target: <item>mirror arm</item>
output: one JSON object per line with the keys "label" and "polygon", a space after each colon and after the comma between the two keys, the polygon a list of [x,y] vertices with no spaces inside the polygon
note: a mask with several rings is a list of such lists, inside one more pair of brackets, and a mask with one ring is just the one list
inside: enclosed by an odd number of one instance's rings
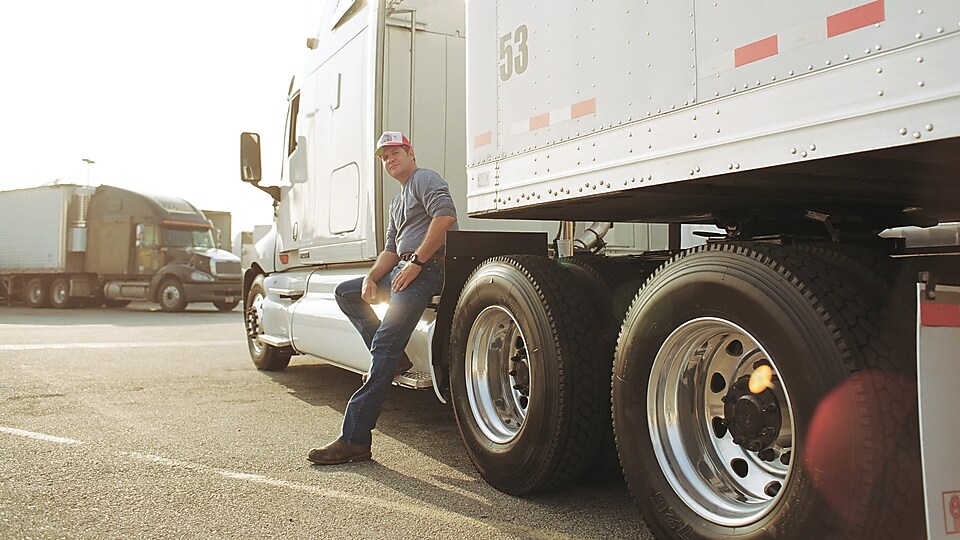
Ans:
{"label": "mirror arm", "polygon": [[280,202],[281,190],[279,186],[262,186],[258,183],[253,183],[254,187],[255,187],[268,194],[273,198],[275,202]]}

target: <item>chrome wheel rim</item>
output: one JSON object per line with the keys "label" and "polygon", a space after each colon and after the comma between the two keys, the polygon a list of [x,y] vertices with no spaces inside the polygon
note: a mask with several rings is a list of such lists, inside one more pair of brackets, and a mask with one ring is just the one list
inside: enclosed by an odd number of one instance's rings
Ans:
{"label": "chrome wheel rim", "polygon": [[31,284],[28,293],[30,302],[35,304],[40,302],[43,297],[43,286],[36,284]]}
{"label": "chrome wheel rim", "polygon": [[510,312],[499,306],[489,306],[481,311],[471,328],[467,343],[466,374],[466,390],[471,412],[479,428],[490,441],[499,444],[506,444],[516,438],[523,426],[531,394],[531,372],[526,347],[526,341],[518,324]]}
{"label": "chrome wheel rim", "polygon": [[173,307],[179,302],[180,298],[180,292],[179,288],[174,285],[169,285],[163,289],[162,296],[164,303],[167,307]]}
{"label": "chrome wheel rim", "polygon": [[255,354],[259,356],[263,350],[264,345],[260,342],[259,337],[263,333],[262,322],[263,304],[264,296],[259,293],[255,295],[246,311],[247,317],[246,316],[247,335],[249,343]]}
{"label": "chrome wheel rim", "polygon": [[[788,394],[774,362],[758,340],[736,324],[718,318],[699,318],[685,323],[672,332],[658,351],[651,372],[647,395],[648,424],[656,458],[670,485],[685,504],[703,518],[720,525],[735,527],[754,523],[770,512],[782,495],[795,461],[792,457],[794,422]],[[779,405],[762,410],[779,417],[779,429],[766,433],[776,440],[763,448],[748,449],[742,436],[735,442],[734,430],[742,434],[727,405],[757,398],[759,394]],[[766,364],[772,372],[771,385],[762,393],[748,393],[738,398],[738,381],[742,381]]]}
{"label": "chrome wheel rim", "polygon": [[57,304],[62,304],[67,299],[68,295],[67,287],[63,284],[57,283],[53,288],[52,301]]}

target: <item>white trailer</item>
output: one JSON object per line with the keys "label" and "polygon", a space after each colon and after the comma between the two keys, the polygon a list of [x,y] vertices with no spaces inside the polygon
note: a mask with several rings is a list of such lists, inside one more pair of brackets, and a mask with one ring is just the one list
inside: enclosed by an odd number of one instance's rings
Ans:
{"label": "white trailer", "polygon": [[[300,84],[290,92],[286,160],[279,187],[261,187],[277,199],[276,232],[256,244],[259,255],[243,278],[250,353],[259,369],[283,369],[296,353],[362,373],[369,367],[369,354],[332,299],[337,282],[364,274],[381,248],[386,208],[396,189],[372,157],[372,143],[381,130],[402,130],[412,137],[419,163],[446,176],[464,220],[448,237],[445,288],[407,346],[416,373],[394,380],[401,386],[432,389],[453,406],[467,452],[487,483],[520,496],[600,474],[611,461],[623,473],[653,533],[664,538],[915,538],[944,528],[924,523],[917,380],[925,349],[918,340],[916,277],[924,271],[927,293],[960,282],[957,246],[914,246],[886,229],[960,220],[960,192],[952,181],[960,163],[960,4],[949,0],[827,0],[764,3],[747,0],[668,0],[588,2],[463,2],[332,0],[322,4]],[[241,135],[242,179],[260,187],[259,137]],[[680,240],[694,227],[710,228],[708,243],[687,250]],[[936,484],[960,492],[954,470]],[[934,439],[939,445],[960,444],[955,430]],[[957,366],[938,346],[934,366]],[[942,501],[926,499],[929,516],[950,516],[937,512]],[[936,406],[956,405],[947,395]]]}

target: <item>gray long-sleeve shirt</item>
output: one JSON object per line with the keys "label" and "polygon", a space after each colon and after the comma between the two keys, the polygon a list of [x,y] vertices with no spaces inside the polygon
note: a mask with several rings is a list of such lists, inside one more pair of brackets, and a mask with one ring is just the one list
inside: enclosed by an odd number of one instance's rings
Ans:
{"label": "gray long-sleeve shirt", "polygon": [[[418,168],[401,188],[401,192],[394,197],[390,207],[390,216],[386,234],[385,251],[404,255],[412,253],[421,244],[434,217],[445,216],[457,217],[456,210],[447,182],[436,172],[428,169]],[[445,248],[441,247],[436,253],[443,253]],[[455,223],[453,230],[457,228]]]}

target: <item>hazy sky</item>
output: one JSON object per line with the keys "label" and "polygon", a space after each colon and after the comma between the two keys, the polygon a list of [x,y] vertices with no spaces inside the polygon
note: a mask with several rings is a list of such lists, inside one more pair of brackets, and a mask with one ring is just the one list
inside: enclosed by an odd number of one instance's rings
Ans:
{"label": "hazy sky", "polygon": [[91,185],[107,184],[131,189],[183,197],[203,209],[232,211],[234,233],[272,222],[271,198],[239,180],[239,132],[256,131],[262,135],[264,177],[271,181],[279,177],[286,92],[292,75],[298,74],[306,42],[310,5],[321,0],[170,0],[158,1],[118,0],[33,0],[2,3],[0,14],[0,190],[42,185],[59,179],[61,183],[87,183],[88,166],[82,158],[96,161],[89,169]]}

